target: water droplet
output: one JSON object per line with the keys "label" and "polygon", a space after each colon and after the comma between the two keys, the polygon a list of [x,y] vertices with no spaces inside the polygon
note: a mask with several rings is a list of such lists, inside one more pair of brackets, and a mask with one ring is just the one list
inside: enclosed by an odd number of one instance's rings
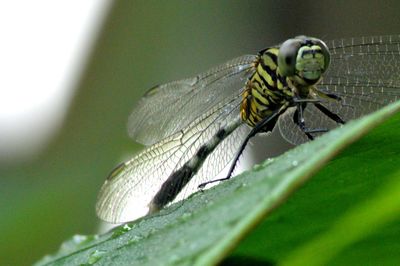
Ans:
{"label": "water droplet", "polygon": [[126,224],[123,226],[123,228],[126,232],[130,231],[133,227],[132,225]]}
{"label": "water droplet", "polygon": [[274,158],[268,158],[266,161],[267,166],[268,165],[274,162]]}
{"label": "water droplet", "polygon": [[91,253],[87,261],[87,264],[91,265],[97,262],[102,258],[105,253],[106,255],[106,251],[99,250],[95,250],[95,251]]}
{"label": "water droplet", "polygon": [[113,234],[112,234],[111,238],[115,238],[119,236],[124,234],[129,231],[133,228],[134,228],[134,224],[125,224],[122,226],[118,227],[113,230]]}
{"label": "water droplet", "polygon": [[82,242],[87,240],[88,238],[88,236],[84,235],[74,235],[72,238],[75,243],[78,244],[82,243]]}
{"label": "water droplet", "polygon": [[68,240],[62,243],[60,249],[64,251],[69,251],[74,250],[83,245],[98,238],[98,236],[96,235],[75,235]]}
{"label": "water droplet", "polygon": [[292,165],[295,166],[299,165],[298,164],[298,162],[299,161],[296,160],[292,161]]}

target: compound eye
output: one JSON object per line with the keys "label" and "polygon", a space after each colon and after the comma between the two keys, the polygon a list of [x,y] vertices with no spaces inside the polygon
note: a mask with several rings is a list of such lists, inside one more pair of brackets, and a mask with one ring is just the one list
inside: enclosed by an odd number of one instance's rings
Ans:
{"label": "compound eye", "polygon": [[322,40],[316,39],[316,43],[321,49],[322,53],[324,57],[324,67],[322,73],[323,73],[328,69],[330,62],[330,54],[329,49],[325,43]]}
{"label": "compound eye", "polygon": [[296,61],[298,51],[301,46],[301,40],[297,39],[289,39],[282,43],[279,50],[278,59],[278,64],[280,71],[280,73],[284,76],[291,76],[295,75],[295,71]]}

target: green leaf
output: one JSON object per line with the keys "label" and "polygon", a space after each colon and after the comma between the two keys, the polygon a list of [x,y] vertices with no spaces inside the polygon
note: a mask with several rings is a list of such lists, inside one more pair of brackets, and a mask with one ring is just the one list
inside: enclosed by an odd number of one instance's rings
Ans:
{"label": "green leaf", "polygon": [[399,226],[400,222],[399,201],[400,191],[398,184],[400,176],[400,143],[399,139],[400,127],[400,116],[397,115],[359,141],[347,148],[343,153],[328,164],[308,183],[293,195],[289,200],[268,218],[243,241],[232,254],[232,258],[254,258],[271,261],[276,261],[290,265],[397,265],[400,260]]}
{"label": "green leaf", "polygon": [[[345,214],[334,222],[330,228],[325,232],[321,234],[314,239],[297,248],[283,264],[292,265],[320,265],[325,263],[348,246],[360,240],[373,233],[377,230],[399,218],[400,214],[400,170],[391,175],[389,183],[388,182],[368,199],[352,208]],[[319,256],[314,256],[316,252]]]}
{"label": "green leaf", "polygon": [[[400,109],[400,101],[377,112],[332,131],[318,139],[295,148],[281,156],[254,167],[251,172],[247,172],[206,191],[196,193],[186,200],[163,210],[159,213],[119,227],[104,235],[87,237],[77,236],[64,243],[58,253],[44,258],[36,265],[76,265],[80,264],[123,265],[208,265],[220,262],[240,243],[242,244],[234,251],[230,260],[241,257],[256,260],[279,262],[283,260],[289,265],[302,259],[301,264],[320,263],[328,261],[345,248],[399,217],[399,202],[400,189],[397,183],[383,189],[367,201],[351,209],[348,201],[344,207],[339,195],[351,197],[355,202],[364,199],[362,195],[353,193],[356,189],[346,185],[353,177],[354,160],[366,160],[370,157],[379,161],[390,152],[393,156],[385,159],[393,164],[389,172],[392,177],[400,168],[399,144],[384,145],[386,150],[380,149],[380,142],[392,141],[398,137],[399,115],[378,129],[382,132],[371,142],[355,147],[355,158],[348,151],[328,164],[329,170],[323,177],[317,176],[318,182],[309,182],[280,208],[272,212],[278,206],[287,200],[289,196],[344,148],[364,135]],[[389,177],[381,180],[364,180],[359,191],[367,187],[370,191],[365,191],[364,196],[370,196],[371,186],[388,181]],[[246,239],[241,240],[269,215],[271,216]],[[385,174],[385,166],[378,165],[377,174]],[[350,229],[355,231],[345,237],[339,237]],[[321,245],[326,245],[319,253],[312,252]],[[337,209],[336,203],[342,208],[340,212],[329,212]],[[370,207],[374,208],[372,213],[367,213]],[[313,195],[303,194],[308,190]],[[297,220],[302,227],[297,227]],[[371,150],[371,146],[378,148]]]}

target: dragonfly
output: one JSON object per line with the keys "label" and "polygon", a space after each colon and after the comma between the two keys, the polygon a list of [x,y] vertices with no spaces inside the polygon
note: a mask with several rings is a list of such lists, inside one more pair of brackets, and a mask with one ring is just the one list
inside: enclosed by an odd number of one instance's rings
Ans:
{"label": "dragonfly", "polygon": [[[270,132],[276,127],[284,139],[296,145],[306,142],[346,122],[376,110],[400,98],[400,35],[342,39],[326,42],[313,37],[299,36],[287,40],[280,44],[261,50],[258,54],[241,56],[193,77],[153,87],[141,98],[128,119],[128,130],[130,137],[146,146],[144,150],[129,160],[118,165],[108,176],[99,193],[96,208],[97,215],[103,220],[113,223],[128,222],[150,213],[154,213],[168,205],[184,199],[198,189],[231,178],[239,157],[250,139],[260,133]],[[231,166],[225,178],[215,178],[225,167]]]}

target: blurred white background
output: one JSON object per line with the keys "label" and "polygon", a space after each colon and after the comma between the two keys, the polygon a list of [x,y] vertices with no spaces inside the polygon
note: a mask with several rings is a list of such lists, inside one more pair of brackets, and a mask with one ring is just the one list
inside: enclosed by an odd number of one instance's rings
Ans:
{"label": "blurred white background", "polygon": [[54,1],[50,0],[30,1],[0,1],[0,31],[1,35],[0,50],[0,161],[13,161],[25,159],[41,149],[51,138],[61,124],[73,95],[73,91],[83,69],[91,47],[95,42],[97,34],[111,4],[112,0],[86,0]]}

